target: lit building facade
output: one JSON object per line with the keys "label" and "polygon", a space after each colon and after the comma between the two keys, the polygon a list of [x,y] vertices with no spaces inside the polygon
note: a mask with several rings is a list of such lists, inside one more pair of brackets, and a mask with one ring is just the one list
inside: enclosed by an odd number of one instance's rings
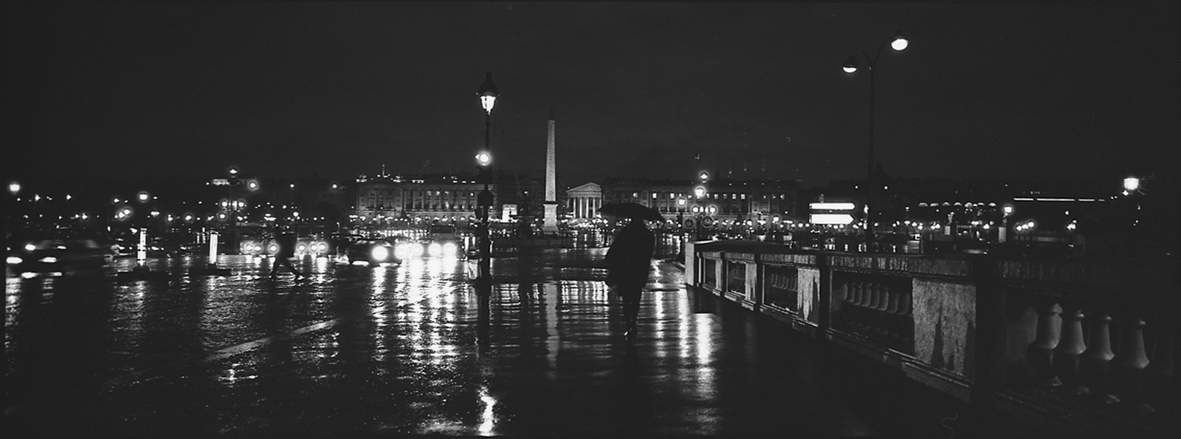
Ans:
{"label": "lit building facade", "polygon": [[[361,176],[356,179],[356,194],[355,215],[360,219],[368,220],[401,218],[406,219],[424,219],[446,221],[474,221],[477,207],[477,195],[484,189],[484,185],[471,176],[429,175],[409,177],[395,175]],[[498,211],[501,199],[497,197],[493,212]],[[489,188],[495,192],[495,185]]]}
{"label": "lit building facade", "polygon": [[713,207],[713,217],[720,221],[734,221],[775,217],[788,218],[800,215],[797,203],[798,186],[795,181],[737,180],[723,180],[707,183],[706,195],[700,199],[695,198],[693,191],[697,185],[690,181],[631,179],[609,179],[601,184],[591,182],[567,190],[568,204],[571,219],[578,220],[596,218],[598,208],[605,204],[634,202],[653,208],[659,212],[668,220],[675,220],[680,215],[694,212],[694,207],[703,212]]}
{"label": "lit building facade", "polygon": [[566,190],[567,202],[566,208],[569,213],[568,219],[576,221],[584,221],[592,219],[597,216],[597,210],[602,207],[603,201],[602,191],[599,184],[593,182],[589,182],[570,189]]}

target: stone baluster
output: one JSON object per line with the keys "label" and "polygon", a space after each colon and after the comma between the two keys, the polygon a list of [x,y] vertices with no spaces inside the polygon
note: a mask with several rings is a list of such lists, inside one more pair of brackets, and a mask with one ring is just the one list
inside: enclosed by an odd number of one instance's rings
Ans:
{"label": "stone baluster", "polygon": [[896,288],[891,285],[886,285],[887,305],[884,311],[884,315],[887,320],[887,329],[891,338],[900,341],[903,339],[901,320],[898,314],[900,295],[899,288]]}
{"label": "stone baluster", "polygon": [[889,304],[889,289],[886,283],[880,281],[874,283],[874,290],[878,299],[877,304],[873,309],[874,318],[877,323],[874,329],[882,332],[886,335],[890,335],[891,322],[890,315],[885,312]]}
{"label": "stone baluster", "polygon": [[1146,323],[1137,316],[1126,320],[1122,328],[1118,351],[1112,361],[1113,373],[1117,378],[1117,389],[1123,400],[1134,405],[1131,410],[1140,413],[1150,413],[1155,410],[1144,402],[1144,370],[1149,364],[1143,337],[1143,329]]}
{"label": "stone baluster", "polygon": [[870,294],[870,301],[867,308],[874,309],[878,309],[882,301],[881,298],[881,290],[880,286],[875,282],[868,282],[867,288]]}
{"label": "stone baluster", "polygon": [[1048,387],[1058,386],[1062,384],[1053,369],[1053,351],[1060,342],[1062,321],[1060,316],[1062,309],[1056,302],[1038,309],[1037,332],[1035,340],[1028,346],[1028,360],[1034,371],[1034,385]]}
{"label": "stone baluster", "polygon": [[851,324],[855,320],[855,316],[857,304],[857,285],[852,280],[845,282],[845,298],[842,304],[842,313],[845,324]]}
{"label": "stone baluster", "polygon": [[867,280],[864,284],[863,290],[864,289],[866,297],[866,301],[863,312],[864,317],[863,322],[867,328],[873,328],[877,326],[877,322],[875,310],[880,300],[875,283],[871,280]]}
{"label": "stone baluster", "polygon": [[889,307],[889,285],[883,282],[876,282],[874,285],[874,289],[878,297],[878,302],[875,308],[878,312],[884,313]]}
{"label": "stone baluster", "polygon": [[1086,395],[1089,391],[1083,382],[1080,373],[1080,356],[1086,349],[1082,324],[1084,316],[1079,307],[1073,306],[1065,309],[1062,315],[1062,333],[1058,346],[1054,349],[1053,358],[1056,372],[1069,387],[1066,392],[1071,395]]}
{"label": "stone baluster", "polygon": [[864,323],[866,314],[865,309],[869,302],[869,296],[866,283],[859,280],[855,282],[857,294],[857,302],[856,300],[857,309],[854,315],[854,321],[858,326]]}
{"label": "stone baluster", "polygon": [[912,291],[908,288],[903,288],[900,293],[898,314],[903,325],[903,327],[900,333],[905,340],[913,340],[913,314],[912,316],[913,306],[912,302],[913,298]]}
{"label": "stone baluster", "polygon": [[1105,403],[1114,403],[1120,401],[1110,393],[1108,375],[1111,361],[1114,356],[1111,346],[1110,335],[1110,323],[1111,319],[1106,312],[1098,311],[1092,319],[1087,348],[1082,355],[1080,364],[1084,380],[1087,384],[1092,394],[1096,396],[1099,401]]}
{"label": "stone baluster", "polygon": [[888,304],[884,312],[897,316],[900,305],[900,293],[899,289],[895,288],[887,288],[888,298]]}
{"label": "stone baluster", "polygon": [[1146,375],[1148,388],[1152,390],[1151,400],[1158,404],[1172,405],[1176,396],[1174,369],[1174,326],[1170,324],[1157,325],[1152,325],[1153,333],[1153,349],[1149,364],[1145,371]]}

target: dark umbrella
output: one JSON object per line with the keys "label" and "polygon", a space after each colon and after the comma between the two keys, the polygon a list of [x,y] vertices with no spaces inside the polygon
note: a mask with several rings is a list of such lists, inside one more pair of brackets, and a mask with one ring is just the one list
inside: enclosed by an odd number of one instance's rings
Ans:
{"label": "dark umbrella", "polygon": [[610,203],[603,206],[597,211],[601,214],[636,219],[655,221],[664,221],[663,217],[658,211],[646,206],[632,202],[625,203]]}

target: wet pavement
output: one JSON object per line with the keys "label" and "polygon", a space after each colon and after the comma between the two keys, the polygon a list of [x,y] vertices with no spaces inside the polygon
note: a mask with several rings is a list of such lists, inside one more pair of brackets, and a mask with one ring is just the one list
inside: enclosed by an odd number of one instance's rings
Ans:
{"label": "wet pavement", "polygon": [[4,437],[153,436],[235,437],[378,436],[414,434],[602,436],[639,435],[767,435],[799,437],[864,434],[916,437],[969,437],[964,431],[984,425],[955,400],[920,386],[889,370],[704,294],[685,290],[679,267],[659,260],[642,304],[638,339],[629,344],[623,336],[621,302],[603,286],[602,250],[571,250],[493,259],[493,288],[483,308],[474,285],[475,261],[428,258],[382,267],[339,265],[328,259],[305,259],[301,267],[312,274],[307,281],[266,280],[270,260],[222,255],[219,266],[232,268],[232,276],[186,276],[203,259],[150,259],[151,268],[171,272],[168,282],[116,280],[116,272],[130,271],[135,261],[122,259],[100,271],[25,278],[9,273],[6,282]]}

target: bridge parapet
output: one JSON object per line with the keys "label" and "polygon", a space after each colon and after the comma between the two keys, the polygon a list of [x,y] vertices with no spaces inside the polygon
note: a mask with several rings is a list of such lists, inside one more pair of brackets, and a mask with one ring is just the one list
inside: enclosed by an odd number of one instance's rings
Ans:
{"label": "bridge parapet", "polygon": [[902,370],[913,379],[968,401],[981,401],[1023,412],[1069,412],[1075,416],[1058,416],[1059,421],[1095,432],[1114,425],[1151,432],[1177,430],[1178,393],[1174,361],[1177,325],[1178,265],[1176,260],[1130,261],[1013,259],[986,255],[929,256],[925,255],[874,255],[825,252],[794,253],[784,246],[736,242],[693,243],[686,251],[686,283],[737,302],[746,308],[786,322],[799,331],[828,340]]}

